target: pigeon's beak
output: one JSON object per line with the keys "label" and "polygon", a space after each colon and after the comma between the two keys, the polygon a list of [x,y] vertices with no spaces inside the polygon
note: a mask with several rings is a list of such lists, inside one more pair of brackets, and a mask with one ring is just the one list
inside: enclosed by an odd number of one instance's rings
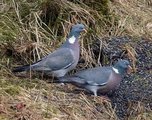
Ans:
{"label": "pigeon's beak", "polygon": [[133,69],[129,64],[128,66],[127,72],[129,75],[132,71]]}

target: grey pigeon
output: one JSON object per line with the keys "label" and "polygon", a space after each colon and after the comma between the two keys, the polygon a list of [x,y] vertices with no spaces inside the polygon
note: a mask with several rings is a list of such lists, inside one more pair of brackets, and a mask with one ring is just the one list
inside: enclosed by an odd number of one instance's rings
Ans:
{"label": "grey pigeon", "polygon": [[49,54],[37,62],[30,65],[26,65],[19,67],[16,68],[12,71],[15,72],[19,72],[32,70],[33,71],[43,71],[45,73],[51,73],[56,77],[60,77],[64,76],[67,72],[75,68],[78,62],[79,58],[80,50],[78,40],[80,33],[84,30],[85,26],[82,24],[75,24],[77,25],[73,25],[68,37],[66,40],[66,42],[59,48],[55,51]]}
{"label": "grey pigeon", "polygon": [[84,70],[74,74],[75,75],[61,77],[59,80],[61,82],[66,83],[70,83],[78,87],[87,89],[89,91],[93,92],[94,95],[97,96],[97,92],[99,91],[104,94],[113,90],[118,87],[122,79],[126,72],[127,72],[128,68],[130,68],[129,61],[125,60],[120,60],[113,66],[101,67],[97,67]]}

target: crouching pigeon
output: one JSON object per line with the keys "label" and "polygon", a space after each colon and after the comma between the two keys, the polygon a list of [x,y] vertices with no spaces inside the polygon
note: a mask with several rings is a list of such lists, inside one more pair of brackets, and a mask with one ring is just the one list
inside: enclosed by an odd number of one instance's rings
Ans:
{"label": "crouching pigeon", "polygon": [[32,70],[33,71],[41,71],[45,73],[51,73],[56,77],[60,77],[64,76],[67,72],[75,68],[78,62],[79,58],[80,50],[78,40],[78,38],[81,32],[84,30],[85,26],[82,24],[75,24],[77,25],[73,25],[68,37],[66,40],[66,42],[59,48],[55,51],[49,54],[45,57],[43,58],[39,61],[30,65],[26,65],[13,69],[13,72],[19,72]]}
{"label": "crouching pigeon", "polygon": [[102,93],[106,93],[111,91],[118,87],[122,79],[126,72],[127,72],[128,68],[130,68],[129,61],[125,60],[120,60],[113,66],[101,67],[97,67],[84,70],[77,73],[71,76],[63,77],[58,80],[61,82],[66,83],[70,83],[78,87],[84,88],[88,90],[89,91],[93,92],[94,95],[97,96],[97,91],[100,91]]}

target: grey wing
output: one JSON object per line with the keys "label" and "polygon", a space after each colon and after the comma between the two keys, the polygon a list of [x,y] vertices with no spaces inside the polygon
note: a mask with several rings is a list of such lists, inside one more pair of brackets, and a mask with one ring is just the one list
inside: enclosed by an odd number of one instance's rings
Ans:
{"label": "grey wing", "polygon": [[35,64],[33,64],[33,69],[36,70],[53,71],[61,69],[67,68],[73,64],[74,63],[74,59],[73,54],[71,49],[67,48],[61,48],[59,49],[58,49],[44,58],[40,61]]}
{"label": "grey wing", "polygon": [[106,85],[110,76],[110,75],[112,72],[112,71],[111,67],[98,67],[96,68],[88,69],[80,72],[75,75],[81,78],[83,78],[84,81],[85,79],[85,84],[95,85],[98,86],[96,85],[101,86]]}

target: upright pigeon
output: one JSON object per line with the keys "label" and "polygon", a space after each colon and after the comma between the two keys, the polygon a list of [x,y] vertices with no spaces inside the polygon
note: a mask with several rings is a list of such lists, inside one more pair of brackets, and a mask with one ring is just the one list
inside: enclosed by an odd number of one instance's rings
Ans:
{"label": "upright pigeon", "polygon": [[109,92],[113,90],[118,87],[123,77],[126,73],[128,69],[129,67],[130,69],[129,61],[125,60],[120,60],[113,66],[101,67],[97,67],[84,70],[74,74],[75,75],[67,76],[66,76],[59,78],[59,81],[63,83],[70,83],[78,87],[84,88],[88,90],[89,91],[93,92],[94,95],[97,96],[97,92],[99,91],[104,94]]}
{"label": "upright pigeon", "polygon": [[13,68],[13,72],[19,72],[32,70],[33,71],[43,71],[45,73],[50,73],[54,75],[56,77],[60,77],[64,76],[67,72],[75,68],[78,62],[79,58],[80,50],[78,40],[79,37],[81,32],[85,29],[85,26],[82,24],[75,24],[77,25],[73,25],[71,30],[65,43],[59,48],[55,51],[49,54],[37,62],[34,63],[30,65],[26,65],[18,67],[17,66],[14,70]]}

